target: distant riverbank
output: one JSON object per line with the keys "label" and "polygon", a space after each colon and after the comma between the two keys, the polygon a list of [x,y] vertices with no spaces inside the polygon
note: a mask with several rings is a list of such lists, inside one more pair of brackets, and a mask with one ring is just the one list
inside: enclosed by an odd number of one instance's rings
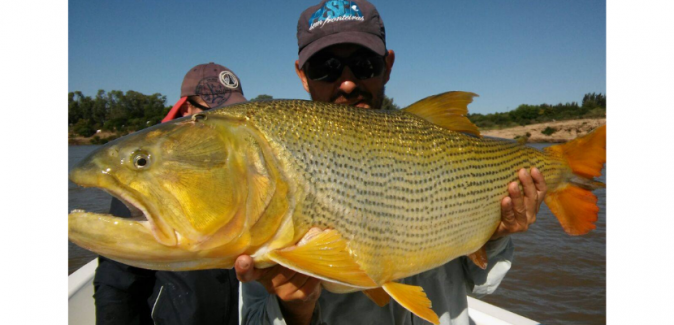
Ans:
{"label": "distant riverbank", "polygon": [[509,128],[481,131],[481,135],[507,139],[514,139],[519,137],[528,136],[527,142],[532,143],[557,143],[566,142],[578,137],[586,134],[598,127],[606,124],[606,118],[601,118],[597,119],[586,119],[555,121]]}
{"label": "distant riverbank", "polygon": [[[481,131],[482,135],[507,139],[513,139],[524,136],[528,136],[528,142],[533,143],[555,143],[566,142],[578,137],[586,134],[597,127],[606,124],[606,118],[600,118],[598,119],[581,119],[575,120],[555,121],[508,128],[487,130]],[[102,144],[102,140],[108,139],[111,140],[119,136],[115,133],[102,131],[91,137],[69,136],[68,141],[69,145],[79,145]]]}
{"label": "distant riverbank", "polygon": [[76,134],[72,132],[69,132],[68,145],[91,145],[102,144],[117,138],[121,136],[114,132],[104,131],[100,131],[90,137],[83,137]]}

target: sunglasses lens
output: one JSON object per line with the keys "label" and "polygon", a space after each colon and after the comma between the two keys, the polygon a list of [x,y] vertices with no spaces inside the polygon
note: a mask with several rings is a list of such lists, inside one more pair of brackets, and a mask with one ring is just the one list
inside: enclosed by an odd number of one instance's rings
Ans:
{"label": "sunglasses lens", "polygon": [[353,60],[349,66],[354,74],[355,77],[359,79],[367,79],[375,77],[379,75],[383,72],[384,64],[383,58],[378,56],[373,57],[360,57]]}
{"label": "sunglasses lens", "polygon": [[320,81],[332,82],[336,80],[341,74],[343,67],[341,61],[333,57],[325,58],[318,57],[311,60],[310,59],[307,71],[307,75],[310,79]]}
{"label": "sunglasses lens", "polygon": [[385,66],[383,57],[375,55],[370,55],[359,53],[347,59],[340,59],[333,56],[325,55],[318,55],[313,57],[308,61],[308,65],[305,71],[309,79],[318,81],[333,82],[341,76],[343,69],[345,65],[349,67],[356,78],[361,80],[375,77],[380,75],[383,71]]}

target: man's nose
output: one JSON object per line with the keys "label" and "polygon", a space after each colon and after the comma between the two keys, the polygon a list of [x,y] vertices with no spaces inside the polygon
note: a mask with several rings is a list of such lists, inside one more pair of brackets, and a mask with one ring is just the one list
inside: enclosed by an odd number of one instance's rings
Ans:
{"label": "man's nose", "polygon": [[355,77],[348,66],[343,68],[343,70],[339,80],[340,84],[339,85],[339,89],[343,92],[347,94],[349,94],[353,92],[358,86],[357,87],[356,81],[357,81]]}

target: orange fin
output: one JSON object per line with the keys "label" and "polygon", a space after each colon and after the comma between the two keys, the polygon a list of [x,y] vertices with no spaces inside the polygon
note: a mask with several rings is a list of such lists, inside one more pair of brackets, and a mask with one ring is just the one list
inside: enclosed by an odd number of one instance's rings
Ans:
{"label": "orange fin", "polygon": [[480,137],[479,129],[466,117],[468,113],[467,105],[478,95],[470,92],[454,91],[427,97],[403,109],[406,112],[417,116],[432,123],[450,130],[474,135]]}
{"label": "orange fin", "polygon": [[386,291],[382,288],[378,288],[374,289],[364,290],[363,293],[380,307],[384,307],[385,306],[389,303],[390,299],[390,297]]}
{"label": "orange fin", "polygon": [[591,179],[601,175],[601,171],[606,160],[606,125],[597,128],[593,132],[564,144],[552,146],[545,149],[549,154],[563,158],[569,166],[575,175],[557,188],[552,190],[546,195],[545,202],[552,212],[556,216],[567,233],[573,235],[583,235],[596,228],[594,224],[597,220],[598,214],[597,198],[591,191],[605,185]]}
{"label": "orange fin", "polygon": [[546,204],[559,221],[566,232],[571,235],[583,235],[596,228],[594,223],[597,221],[599,208],[597,205],[597,198],[591,191],[569,184],[548,194],[544,200]]}
{"label": "orange fin", "polygon": [[405,308],[419,317],[434,324],[439,324],[439,319],[436,313],[431,309],[432,305],[431,302],[426,295],[422,287],[409,285],[394,282],[391,282],[384,284],[383,289],[396,301]]}
{"label": "orange fin", "polygon": [[363,288],[379,287],[360,267],[352,257],[347,247],[347,243],[336,230],[326,230],[316,235],[300,246],[295,246],[279,250],[272,251],[268,253],[270,259],[288,268],[326,281],[330,281]]}
{"label": "orange fin", "polygon": [[486,269],[488,262],[485,246],[482,246],[479,250],[473,253],[468,255],[468,256],[475,264],[476,265],[482,269]]}
{"label": "orange fin", "polygon": [[556,155],[561,155],[566,161],[572,170],[574,174],[587,178],[591,178],[600,176],[603,165],[606,161],[606,125],[597,128],[590,133],[582,137],[575,139],[564,144],[556,145],[546,148],[546,151]]}

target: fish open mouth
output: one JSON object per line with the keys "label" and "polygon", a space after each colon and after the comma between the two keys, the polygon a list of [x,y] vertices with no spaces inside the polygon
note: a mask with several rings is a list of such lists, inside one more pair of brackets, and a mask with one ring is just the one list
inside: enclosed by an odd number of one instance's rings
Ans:
{"label": "fish open mouth", "polygon": [[[149,230],[158,242],[167,246],[175,246],[177,235],[174,230],[159,219],[154,217],[156,214],[151,213],[151,208],[142,203],[142,201],[136,198],[133,193],[122,189],[118,184],[107,184],[108,186],[100,186],[96,184],[77,184],[81,186],[97,188],[104,191],[124,204],[128,209],[130,213],[130,217],[123,217],[110,214],[104,214],[92,213],[98,215],[125,221],[130,221],[138,223]],[[73,209],[70,214],[79,213],[87,213],[87,211],[80,209]]]}
{"label": "fish open mouth", "polygon": [[130,212],[130,217],[126,218],[128,220],[132,220],[142,222],[149,222],[150,218],[148,217],[149,213],[145,207],[136,200],[130,197],[126,197],[122,194],[116,194],[112,191],[107,189],[102,189],[106,192],[123,203],[127,207]]}

